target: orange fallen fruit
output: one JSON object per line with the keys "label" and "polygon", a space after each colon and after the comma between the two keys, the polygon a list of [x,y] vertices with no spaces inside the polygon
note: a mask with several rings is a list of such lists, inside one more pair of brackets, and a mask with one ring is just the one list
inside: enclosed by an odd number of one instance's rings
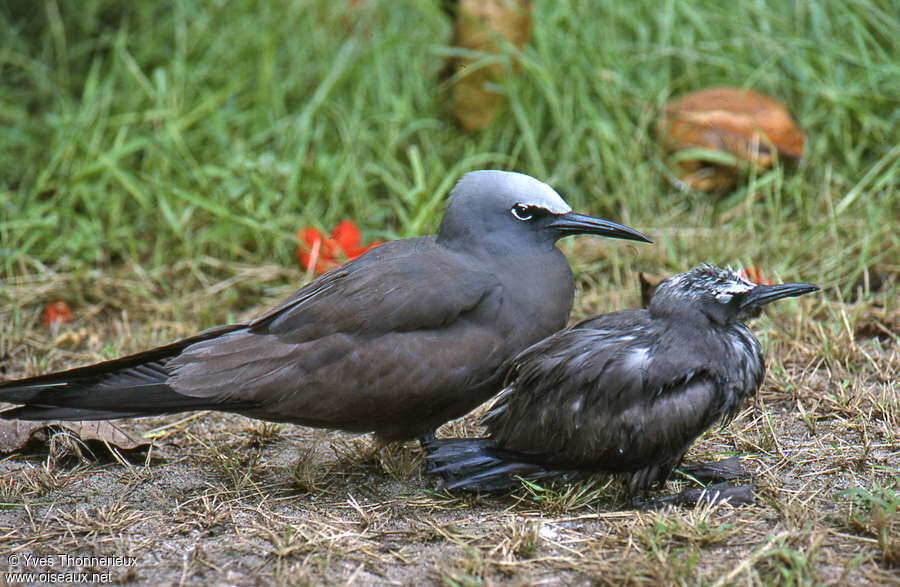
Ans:
{"label": "orange fallen fruit", "polygon": [[693,189],[704,191],[724,190],[735,186],[741,166],[753,164],[762,169],[771,167],[776,156],[794,160],[803,158],[805,136],[785,106],[772,97],[750,89],[723,86],[708,88],[686,94],[669,102],[656,124],[656,138],[669,154],[669,161],[679,179]]}

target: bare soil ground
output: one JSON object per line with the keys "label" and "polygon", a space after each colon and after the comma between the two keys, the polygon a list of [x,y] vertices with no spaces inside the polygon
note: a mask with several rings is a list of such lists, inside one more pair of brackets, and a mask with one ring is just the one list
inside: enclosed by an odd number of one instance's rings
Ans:
{"label": "bare soil ground", "polygon": [[[230,415],[199,413],[118,422],[121,429],[153,439],[150,450],[127,455],[59,433],[0,459],[0,571],[107,573],[115,583],[192,584],[639,584],[900,584],[900,314],[876,294],[856,302],[839,302],[828,292],[775,306],[753,324],[771,365],[762,391],[727,428],[709,431],[687,457],[694,460],[737,455],[755,477],[755,506],[708,505],[640,511],[632,508],[616,480],[601,476],[574,485],[523,489],[507,496],[447,494],[424,471],[417,443],[377,448],[369,437],[270,424]],[[297,271],[273,267],[224,266],[211,259],[148,273],[135,266],[79,276],[45,272],[6,284],[0,307],[0,376],[11,379],[122,355],[177,338],[234,316],[243,317],[277,301],[302,281]],[[575,315],[637,304],[635,281],[624,294],[595,290],[584,278]],[[54,332],[39,322],[42,305],[56,297],[66,297],[77,319]],[[439,435],[477,434],[477,412],[442,429]],[[58,554],[76,557],[135,557],[131,567],[86,560],[61,565]],[[898,267],[888,267],[884,292],[896,288]],[[669,493],[695,484],[677,477],[664,490]],[[53,556],[50,566],[26,563],[26,557]]]}

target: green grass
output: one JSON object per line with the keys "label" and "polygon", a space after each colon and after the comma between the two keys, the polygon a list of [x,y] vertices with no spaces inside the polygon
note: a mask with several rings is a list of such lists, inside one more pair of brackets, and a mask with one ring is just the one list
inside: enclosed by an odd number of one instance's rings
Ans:
{"label": "green grass", "polygon": [[[130,261],[153,267],[203,255],[247,262],[293,263],[293,232],[306,223],[327,229],[344,216],[358,221],[367,238],[396,238],[434,230],[449,188],[462,171],[486,166],[522,170],[553,183],[576,207],[653,230],[668,250],[668,265],[677,270],[711,256],[714,262],[762,260],[775,270],[831,283],[851,279],[866,264],[897,261],[900,169],[900,30],[897,1],[789,3],[761,0],[732,7],[703,2],[536,3],[532,40],[519,57],[520,74],[504,83],[509,105],[494,126],[478,134],[461,134],[443,109],[438,78],[450,27],[435,2],[263,2],[175,3],[47,0],[0,4],[0,266],[9,277],[40,270],[40,266],[86,268]],[[784,99],[808,133],[807,155],[799,166],[752,175],[725,201],[677,190],[666,181],[650,130],[661,105],[673,95],[712,84],[748,85]],[[694,251],[667,234],[666,227],[714,227],[724,224],[740,247],[719,243]],[[743,204],[749,206],[724,220],[722,212]]]}

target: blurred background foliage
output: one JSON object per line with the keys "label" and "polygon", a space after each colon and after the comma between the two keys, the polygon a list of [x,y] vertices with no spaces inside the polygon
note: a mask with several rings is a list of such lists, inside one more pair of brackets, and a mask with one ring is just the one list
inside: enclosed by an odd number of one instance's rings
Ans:
{"label": "blurred background foliage", "polygon": [[[179,258],[202,255],[251,262],[294,263],[295,231],[304,224],[326,229],[345,216],[359,223],[367,240],[403,237],[435,230],[448,189],[464,170],[492,167],[528,172],[552,184],[577,208],[664,234],[667,227],[726,227],[719,237],[741,241],[753,257],[802,259],[827,281],[871,262],[899,263],[897,230],[900,213],[900,2],[756,0],[738,3],[701,1],[535,2],[531,40],[520,54],[510,47],[500,56],[483,56],[520,69],[497,89],[507,95],[507,106],[490,128],[464,134],[447,114],[438,73],[454,49],[448,46],[450,22],[436,2],[303,0],[274,2],[253,0],[159,2],[98,0],[0,1],[0,271],[10,277],[45,266],[96,267],[127,260],[158,267]],[[716,83],[751,87],[782,99],[807,133],[806,155],[798,165],[749,175],[733,193],[718,197],[681,190],[669,182],[651,129],[664,103],[673,96]],[[703,260],[701,251],[671,254],[672,266]]]}

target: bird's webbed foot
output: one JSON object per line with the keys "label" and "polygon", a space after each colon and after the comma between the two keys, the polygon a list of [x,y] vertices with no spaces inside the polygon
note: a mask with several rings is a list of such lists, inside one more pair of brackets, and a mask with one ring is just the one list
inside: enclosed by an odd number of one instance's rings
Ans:
{"label": "bird's webbed foot", "polygon": [[732,456],[722,460],[712,462],[684,463],[680,465],[679,470],[686,476],[699,481],[708,482],[718,482],[751,477],[751,473],[743,468],[737,456]]}
{"label": "bird's webbed foot", "polygon": [[[427,451],[428,446],[436,440],[435,431],[433,430],[422,434],[419,438],[419,443],[420,447],[423,451]],[[425,459],[425,473],[428,474],[438,466],[429,459]]]}
{"label": "bird's webbed foot", "polygon": [[688,507],[695,507],[701,503],[729,503],[733,505],[742,505],[755,503],[752,483],[734,486],[724,481],[707,487],[688,489],[676,494],[653,497],[648,499],[635,498],[631,501],[633,506],[639,509],[650,509],[670,504]]}

